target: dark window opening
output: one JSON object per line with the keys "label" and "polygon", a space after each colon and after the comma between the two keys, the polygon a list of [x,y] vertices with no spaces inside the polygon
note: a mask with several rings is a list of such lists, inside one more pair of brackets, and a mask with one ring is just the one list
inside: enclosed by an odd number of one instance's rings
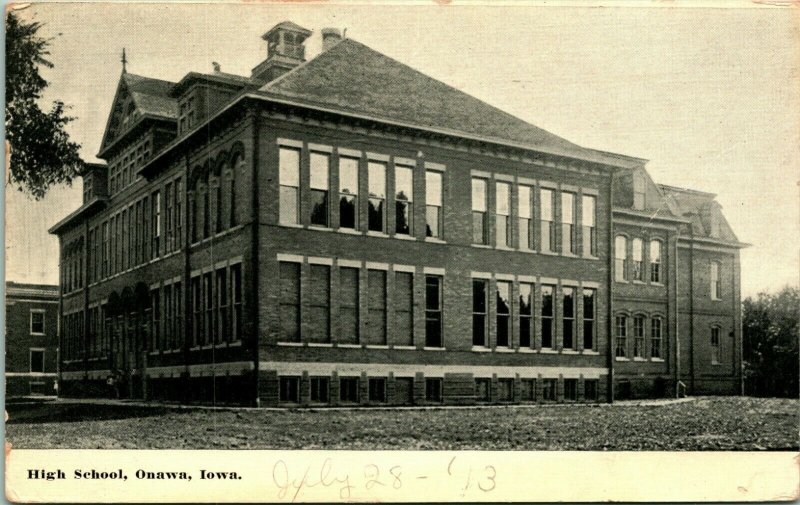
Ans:
{"label": "dark window opening", "polygon": [[280,391],[280,396],[279,398],[281,402],[294,403],[299,403],[299,389],[300,379],[297,377],[280,377],[279,383]]}

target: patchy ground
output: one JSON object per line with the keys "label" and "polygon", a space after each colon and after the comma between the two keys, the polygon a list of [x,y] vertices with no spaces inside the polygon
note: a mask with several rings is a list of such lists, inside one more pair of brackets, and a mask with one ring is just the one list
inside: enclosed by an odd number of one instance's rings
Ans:
{"label": "patchy ground", "polygon": [[611,405],[569,405],[522,407],[494,407],[463,409],[403,410],[366,409],[346,410],[275,410],[178,408],[165,406],[109,405],[55,402],[35,405],[8,405],[7,440],[16,448],[197,449],[343,449],[398,450],[405,449],[568,450],[798,450],[798,399],[719,398],[705,397],[684,402],[618,403]]}

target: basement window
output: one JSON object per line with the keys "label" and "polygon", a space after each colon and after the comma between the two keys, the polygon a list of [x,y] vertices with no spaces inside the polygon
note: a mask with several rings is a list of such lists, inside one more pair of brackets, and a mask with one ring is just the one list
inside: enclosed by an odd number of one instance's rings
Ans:
{"label": "basement window", "polygon": [[344,403],[358,403],[359,399],[359,378],[340,378],[340,401]]}
{"label": "basement window", "polygon": [[498,402],[514,402],[514,390],[513,392],[514,380],[512,379],[498,379]]}
{"label": "basement window", "polygon": [[370,378],[368,382],[368,397],[370,402],[386,403],[386,379],[382,378]]}
{"label": "basement window", "polygon": [[280,390],[280,394],[279,398],[281,402],[288,403],[299,403],[299,385],[300,381],[299,377],[280,377],[279,384]]}
{"label": "basement window", "polygon": [[577,401],[577,397],[578,379],[564,379],[564,401]]}
{"label": "basement window", "polygon": [[542,401],[556,401],[557,379],[544,379],[542,382]]}
{"label": "basement window", "polygon": [[592,379],[590,380],[584,380],[584,397],[585,401],[597,401],[598,395],[598,379]]}
{"label": "basement window", "polygon": [[524,402],[532,402],[536,400],[536,379],[522,379],[520,385],[520,400]]}
{"label": "basement window", "polygon": [[475,388],[476,400],[479,402],[487,402],[491,401],[491,379],[485,378],[479,378],[475,380]]}
{"label": "basement window", "polygon": [[310,401],[314,403],[329,403],[329,379],[326,377],[312,377],[310,380]]}
{"label": "basement window", "polygon": [[442,395],[443,386],[442,388],[443,379],[439,378],[425,378],[426,394],[426,401],[431,402],[442,402],[443,394]]}

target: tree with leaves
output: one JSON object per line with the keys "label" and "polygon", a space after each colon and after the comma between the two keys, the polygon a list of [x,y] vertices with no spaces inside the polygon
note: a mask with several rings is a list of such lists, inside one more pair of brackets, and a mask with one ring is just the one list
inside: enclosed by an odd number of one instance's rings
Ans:
{"label": "tree with leaves", "polygon": [[749,297],[743,301],[743,322],[746,393],[758,396],[767,396],[798,397],[798,383],[800,379],[800,368],[798,364],[798,323],[800,307],[800,289],[786,286],[776,294],[759,293],[756,298]]}
{"label": "tree with leaves", "polygon": [[64,183],[69,184],[84,166],[79,154],[79,144],[72,142],[64,127],[76,118],[66,115],[67,106],[62,101],[54,101],[47,113],[39,105],[43,90],[50,84],[39,74],[39,67],[53,68],[53,64],[45,58],[49,54],[48,47],[51,41],[38,35],[41,24],[37,22],[24,22],[9,9],[6,20],[6,138],[10,146],[10,163],[7,181],[37,199],[41,199],[51,186]]}

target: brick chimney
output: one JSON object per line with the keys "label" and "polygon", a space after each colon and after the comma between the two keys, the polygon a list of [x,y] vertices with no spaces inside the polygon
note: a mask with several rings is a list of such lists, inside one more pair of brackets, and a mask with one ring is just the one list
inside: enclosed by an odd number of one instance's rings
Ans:
{"label": "brick chimney", "polygon": [[312,32],[290,21],[285,21],[276,25],[261,37],[267,42],[267,58],[254,68],[251,75],[253,79],[268,82],[273,80],[301,64],[305,61],[305,49],[304,42],[310,36]]}
{"label": "brick chimney", "polygon": [[334,45],[341,41],[342,37],[341,33],[338,29],[334,28],[323,28],[321,31],[323,43],[322,50],[324,52],[330,49]]}

